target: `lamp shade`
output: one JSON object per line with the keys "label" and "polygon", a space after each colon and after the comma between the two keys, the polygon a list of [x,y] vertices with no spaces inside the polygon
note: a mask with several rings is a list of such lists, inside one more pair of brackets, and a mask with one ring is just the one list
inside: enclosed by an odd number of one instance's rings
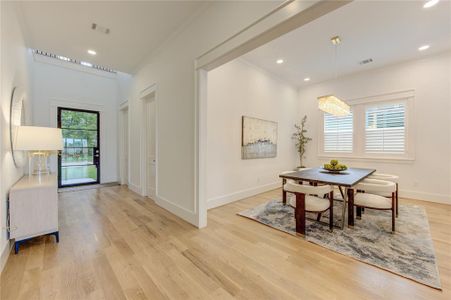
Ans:
{"label": "lamp shade", "polygon": [[59,150],[63,150],[63,145],[62,130],[58,128],[41,127],[29,126],[20,126],[17,130],[17,135],[14,148],[15,150],[32,151],[40,150],[44,151]]}
{"label": "lamp shade", "polygon": [[318,98],[319,103],[318,104],[319,109],[330,114],[337,116],[345,116],[349,114],[350,112],[350,106],[343,101],[336,97],[332,95],[329,95],[325,96],[318,97]]}

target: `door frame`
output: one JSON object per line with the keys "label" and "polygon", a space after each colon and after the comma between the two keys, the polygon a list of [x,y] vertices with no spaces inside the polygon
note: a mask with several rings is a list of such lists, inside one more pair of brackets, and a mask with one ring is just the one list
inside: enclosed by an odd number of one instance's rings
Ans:
{"label": "door frame", "polygon": [[138,109],[141,109],[140,118],[140,165],[140,175],[141,195],[144,196],[150,197],[148,189],[147,174],[148,174],[147,165],[148,165],[147,158],[147,143],[145,134],[147,130],[146,125],[145,119],[147,114],[146,107],[146,102],[149,97],[153,97],[153,100],[155,104],[155,118],[154,122],[155,126],[155,191],[154,200],[157,201],[159,197],[158,180],[159,153],[158,148],[159,143],[158,122],[158,109],[157,86],[156,84],[151,84],[140,92],[138,99],[139,101]]}
{"label": "door frame", "polygon": [[89,110],[85,109],[73,108],[69,107],[57,106],[57,128],[61,128],[61,111],[64,110],[80,112],[93,113],[97,115],[97,148],[99,152],[99,159],[97,167],[97,180],[94,182],[81,183],[68,185],[62,185],[61,154],[62,150],[58,150],[58,161],[57,165],[58,173],[58,188],[64,188],[69,187],[89,185],[96,184],[100,184],[101,170],[101,152],[100,129],[100,115],[101,117],[100,111]]}
{"label": "door frame", "polygon": [[[130,178],[130,118],[130,112],[129,108],[128,101],[126,101],[120,105],[119,110],[119,153],[119,164],[120,180],[120,184],[129,186]],[[127,167],[126,170],[122,160],[124,155],[124,151],[127,147]],[[124,122],[124,114],[127,113],[127,123]],[[127,127],[126,130],[123,129],[126,124]],[[124,175],[126,171],[127,176]]]}

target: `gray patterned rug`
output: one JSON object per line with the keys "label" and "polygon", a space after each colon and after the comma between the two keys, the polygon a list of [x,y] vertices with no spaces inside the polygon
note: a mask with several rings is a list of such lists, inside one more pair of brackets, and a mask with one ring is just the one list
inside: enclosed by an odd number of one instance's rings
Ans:
{"label": "gray patterned rug", "polygon": [[[342,254],[389,271],[407,278],[437,289],[441,289],[440,280],[437,266],[426,213],[423,207],[410,205],[400,205],[399,216],[396,220],[396,234],[391,234],[391,213],[387,211],[366,210],[361,220],[356,220],[354,228],[350,229],[346,226],[344,230],[337,228],[331,233],[328,226],[312,220],[306,220],[306,240]],[[285,206],[279,201],[273,200],[250,209],[243,211],[238,214],[282,231],[295,235],[295,228],[294,209],[290,206]],[[334,223],[339,224],[342,202],[336,201],[334,205]],[[328,222],[328,213],[326,212],[322,217],[321,221]],[[316,219],[316,214],[307,214],[308,218]]]}

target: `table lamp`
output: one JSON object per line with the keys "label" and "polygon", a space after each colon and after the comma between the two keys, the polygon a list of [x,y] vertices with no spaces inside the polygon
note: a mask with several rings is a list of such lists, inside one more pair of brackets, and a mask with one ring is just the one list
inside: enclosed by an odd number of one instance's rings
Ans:
{"label": "table lamp", "polygon": [[[14,147],[14,150],[28,151],[29,167],[29,174],[35,175],[48,174],[50,173],[48,158],[52,151],[63,150],[63,143],[62,130],[58,128],[41,127],[31,126],[20,126],[17,130],[17,134]],[[35,160],[33,164],[33,159]]]}

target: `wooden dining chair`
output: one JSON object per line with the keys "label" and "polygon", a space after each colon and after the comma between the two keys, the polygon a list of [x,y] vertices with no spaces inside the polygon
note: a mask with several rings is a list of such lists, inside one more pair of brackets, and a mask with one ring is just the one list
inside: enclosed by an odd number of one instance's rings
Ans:
{"label": "wooden dining chair", "polygon": [[[283,190],[282,201],[285,206],[287,202],[287,193],[284,189],[284,185],[288,182],[289,182],[295,183],[295,181],[291,179],[288,179],[282,178],[282,192]],[[285,174],[296,172],[291,170],[292,171],[284,171],[280,173],[280,175]]]}
{"label": "wooden dining chair", "polygon": [[391,174],[375,173],[374,173],[367,178],[371,179],[375,179],[393,182],[396,184],[395,198],[396,204],[396,216],[398,216],[399,212],[399,207],[398,192],[398,188],[399,176]]}
{"label": "wooden dining chair", "polygon": [[[362,214],[361,213],[362,208],[365,208],[379,210],[392,210],[392,232],[396,231],[395,230],[395,226],[396,206],[395,201],[396,184],[392,182],[375,179],[365,179],[353,187],[358,191],[354,197],[354,206],[356,206],[357,214],[357,218],[361,218]],[[391,195],[391,198],[386,197],[387,193]]]}
{"label": "wooden dining chair", "polygon": [[[305,212],[318,213],[317,220],[318,221],[320,220],[321,214],[329,210],[329,229],[333,232],[333,187],[329,185],[315,186],[297,184],[297,183],[291,181],[284,184],[284,192],[289,192],[295,194],[299,194],[303,196],[305,200]],[[291,206],[296,207],[295,203],[290,203]],[[327,199],[323,198],[324,195],[327,195]]]}

